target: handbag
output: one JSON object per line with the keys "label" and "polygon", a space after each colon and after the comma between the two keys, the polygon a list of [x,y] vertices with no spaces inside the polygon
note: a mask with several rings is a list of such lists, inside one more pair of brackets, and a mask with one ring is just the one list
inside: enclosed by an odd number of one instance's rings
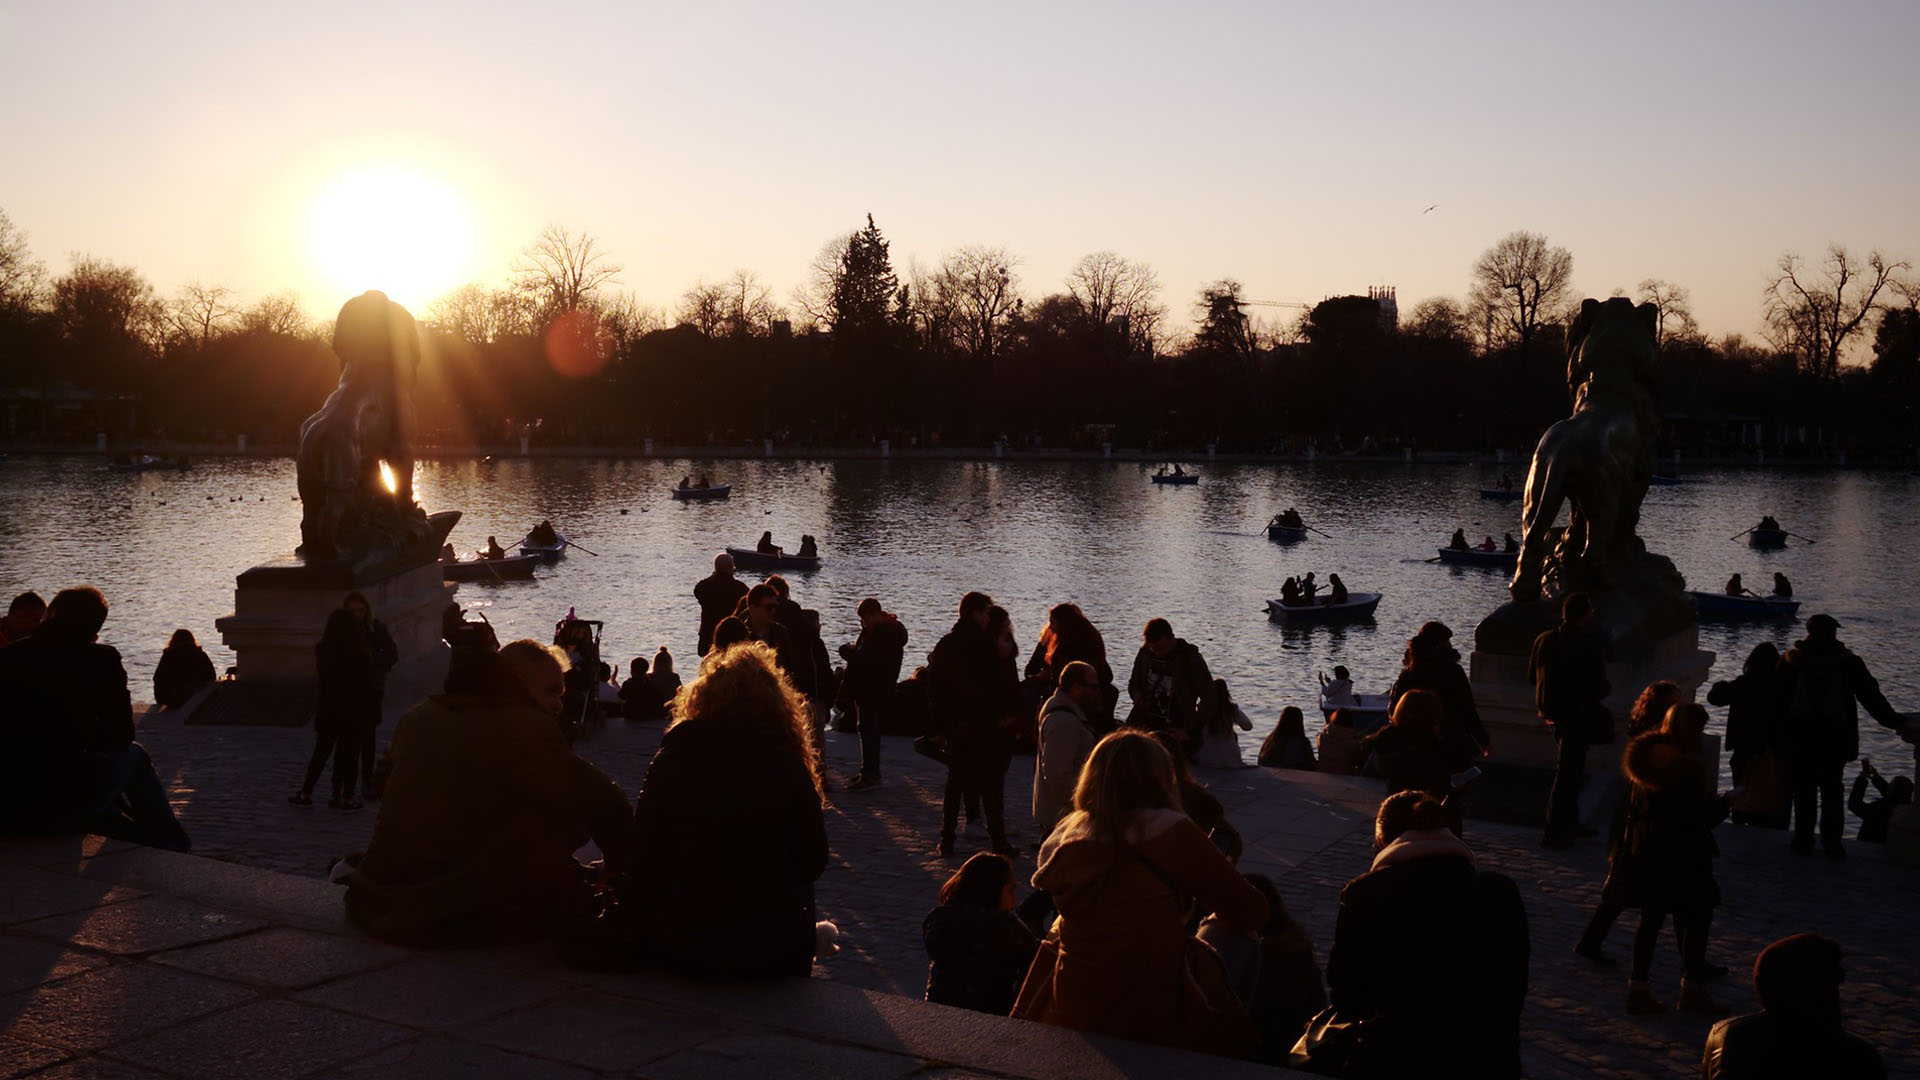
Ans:
{"label": "handbag", "polygon": [[1356,1071],[1363,1059],[1367,1021],[1342,1017],[1333,1006],[1328,1006],[1313,1017],[1288,1054],[1287,1067],[1294,1070],[1335,1077],[1346,1076]]}

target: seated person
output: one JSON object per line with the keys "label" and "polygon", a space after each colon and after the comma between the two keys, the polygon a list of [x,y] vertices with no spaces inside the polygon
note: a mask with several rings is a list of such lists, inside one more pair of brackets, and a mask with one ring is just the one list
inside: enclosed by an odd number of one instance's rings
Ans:
{"label": "seated person", "polygon": [[507,553],[497,542],[497,538],[490,534],[487,539],[487,547],[483,556],[488,559],[502,559],[507,557]]}
{"label": "seated person", "polygon": [[674,670],[673,659],[667,647],[663,645],[656,651],[648,677],[655,690],[663,713],[669,711],[671,704],[681,687],[681,680]]}
{"label": "seated person", "polygon": [[619,690],[619,697],[622,704],[622,715],[629,722],[658,719],[663,716],[658,695],[650,676],[648,661],[644,656],[636,656],[630,662],[629,677]]}
{"label": "seated person", "polygon": [[691,488],[691,477],[683,475],[683,477],[680,481],[678,487],[683,490]]}
{"label": "seated person", "polygon": [[449,563],[458,561],[457,552],[451,542],[443,544],[438,556],[440,561]]}
{"label": "seated person", "polygon": [[762,554],[775,555],[783,554],[783,549],[773,543],[770,530],[764,532],[757,545],[757,551]]}
{"label": "seated person", "polygon": [[1285,523],[1288,527],[1296,529],[1303,528],[1304,524],[1303,518],[1297,510],[1290,507],[1285,512]]}
{"label": "seated person", "polygon": [[1470,550],[1470,547],[1465,537],[1463,529],[1456,529],[1449,542],[1449,547],[1451,550],[1462,551]]}
{"label": "seated person", "polygon": [[1728,580],[1725,586],[1725,594],[1731,596],[1741,596],[1746,591],[1740,573],[1735,573]]}
{"label": "seated person", "polygon": [[1520,544],[1510,531],[1504,536],[1504,552],[1512,554],[1520,552]]}
{"label": "seated person", "polygon": [[1492,553],[1499,549],[1490,535],[1489,535],[1483,539],[1482,543],[1478,546],[1480,551]]}
{"label": "seated person", "polygon": [[[1885,843],[1892,814],[1899,807],[1913,802],[1914,782],[1907,777],[1896,777],[1889,781],[1878,773],[1869,760],[1863,760],[1861,769],[1851,789],[1848,807],[1861,821],[1856,838],[1862,842]],[[1873,804],[1865,801],[1866,787],[1870,781],[1880,796]]]}
{"label": "seated person", "polygon": [[599,665],[599,681],[596,687],[596,698],[604,706],[611,705],[617,710],[623,699],[620,692],[621,688],[616,681],[611,665],[603,661]]}
{"label": "seated person", "polygon": [[46,608],[45,601],[34,591],[26,591],[15,596],[9,606],[7,614],[0,618],[0,649],[22,639],[36,628],[44,619]]}
{"label": "seated person", "polygon": [[923,939],[929,961],[925,1000],[1005,1017],[1010,1013],[1040,942],[1015,912],[1015,879],[1011,862],[1003,855],[984,852],[972,856],[940,889],[940,904],[928,913],[922,923]]}
{"label": "seated person", "polygon": [[175,631],[155,670],[153,678],[155,701],[164,707],[179,708],[203,687],[215,681],[216,676],[213,664],[204,649],[200,647],[189,630],[182,628]]}
{"label": "seated person", "polygon": [[698,487],[702,489],[707,489],[713,487],[711,480],[707,475],[703,474],[699,481]]}
{"label": "seated person", "polygon": [[1301,602],[1300,593],[1297,580],[1292,577],[1288,577],[1283,584],[1281,592],[1281,601],[1283,605],[1292,606]]}
{"label": "seated person", "polygon": [[798,552],[799,556],[808,558],[817,557],[817,542],[811,534],[804,534]]}
{"label": "seated person", "polygon": [[1348,603],[1349,593],[1338,573],[1329,575],[1329,582],[1331,589],[1328,603],[1335,605]]}
{"label": "seated person", "polygon": [[1775,572],[1774,577],[1772,595],[1784,599],[1790,599],[1793,595],[1793,588],[1788,578],[1783,573]]}
{"label": "seated person", "polygon": [[1277,725],[1263,742],[1257,757],[1257,764],[1261,766],[1313,771],[1318,767],[1312,741],[1305,735],[1303,714],[1298,707],[1288,706],[1283,709]]}
{"label": "seated person", "polygon": [[1359,704],[1353,693],[1349,669],[1342,665],[1336,665],[1333,669],[1333,676],[1330,680],[1324,673],[1319,676],[1319,680],[1323,698],[1328,705],[1335,708],[1350,707]]}
{"label": "seated person", "polygon": [[347,883],[347,914],[376,938],[418,947],[456,947],[549,936],[565,922],[585,915],[591,898],[589,871],[572,854],[591,839],[601,848],[609,874],[625,870],[631,849],[631,831],[625,798],[616,782],[571,752],[557,725],[564,688],[563,661],[557,650],[525,639],[502,648],[463,691],[430,697],[399,719],[389,753],[393,765],[371,842]]}
{"label": "seated person", "polygon": [[1314,580],[1314,574],[1310,571],[1300,580],[1299,587],[1302,603],[1309,604],[1314,602],[1319,586]]}
{"label": "seated person", "polygon": [[527,540],[535,546],[546,547],[556,546],[560,538],[549,520],[543,520],[531,530]]}
{"label": "seated person", "polygon": [[1869,1042],[1845,1031],[1839,993],[1845,974],[1842,949],[1836,942],[1804,932],[1778,941],[1762,949],[1753,971],[1754,991],[1763,1011],[1716,1022],[1707,1037],[1701,1073],[1705,1080],[1789,1077],[1882,1078],[1887,1075],[1881,1056]]}
{"label": "seated person", "polygon": [[1261,1046],[1251,1055],[1253,1060],[1272,1065],[1286,1066],[1291,1047],[1312,1018],[1326,1006],[1326,995],[1311,936],[1286,910],[1274,882],[1263,874],[1246,874],[1246,878],[1268,901],[1268,920],[1259,933],[1261,962],[1255,990],[1247,1006],[1261,1037]]}
{"label": "seated person", "polygon": [[191,847],[145,749],[137,743],[126,673],[116,649],[96,642],[108,613],[107,601],[95,587],[84,586],[61,591],[47,607],[45,620],[32,634],[0,651],[0,686],[5,686],[6,706],[0,710],[0,834],[49,835],[87,832],[178,852]]}
{"label": "seated person", "polygon": [[1764,515],[1756,529],[1761,530],[1779,531],[1780,527],[1776,519],[1771,515]]}

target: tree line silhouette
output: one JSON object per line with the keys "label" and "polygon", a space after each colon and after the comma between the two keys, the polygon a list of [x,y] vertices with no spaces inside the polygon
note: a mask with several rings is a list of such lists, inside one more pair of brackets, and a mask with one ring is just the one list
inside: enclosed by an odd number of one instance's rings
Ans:
{"label": "tree line silhouette", "polygon": [[[621,268],[590,235],[550,226],[525,250],[505,283],[464,285],[419,311],[425,338],[417,401],[424,443],[452,446],[512,445],[523,435],[538,443],[630,447],[758,444],[948,446],[1140,447],[1248,452],[1395,453],[1402,448],[1521,451],[1566,408],[1564,329],[1577,303],[1570,253],[1527,231],[1501,238],[1475,262],[1466,296],[1427,298],[1402,314],[1390,289],[1324,299],[1290,320],[1262,317],[1234,279],[1209,282],[1192,302],[1190,333],[1175,327],[1153,268],[1107,251],[1084,256],[1053,292],[1030,290],[1005,248],[965,246],[930,266],[897,263],[873,219],[824,245],[786,304],[752,271],[693,285],[666,311],[616,288]],[[192,283],[163,299],[137,270],[83,254],[56,278],[33,256],[24,233],[0,215],[0,439],[91,442],[97,429],[120,437],[286,444],[338,378],[327,330],[288,292],[246,302],[231,288]],[[1920,383],[1920,283],[1909,264],[1874,253],[1863,260],[1834,245],[1818,261],[1783,254],[1761,297],[1766,334],[1708,339],[1693,320],[1685,287],[1648,278],[1631,295],[1656,307],[1668,444],[1690,452],[1903,455],[1913,448]]]}

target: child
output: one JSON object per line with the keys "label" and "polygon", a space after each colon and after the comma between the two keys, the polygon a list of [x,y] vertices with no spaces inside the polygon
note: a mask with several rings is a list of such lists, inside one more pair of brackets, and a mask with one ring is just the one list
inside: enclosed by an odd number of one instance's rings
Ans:
{"label": "child", "polygon": [[1234,730],[1251,731],[1252,721],[1232,699],[1225,680],[1216,678],[1214,685],[1219,705],[1204,728],[1201,745],[1192,755],[1193,763],[1201,767],[1224,768],[1237,768],[1245,766]]}
{"label": "child", "polygon": [[1319,676],[1323,699],[1328,706],[1335,708],[1358,706],[1358,702],[1352,691],[1352,683],[1347,667],[1336,665],[1333,670],[1334,677],[1330,681],[1323,672]]}
{"label": "child", "polygon": [[[1861,821],[1856,838],[1862,842],[1885,844],[1891,815],[1898,807],[1913,802],[1914,782],[1907,777],[1896,777],[1889,781],[1878,773],[1869,760],[1863,760],[1861,769],[1852,786],[1848,807]],[[1873,803],[1867,804],[1864,797],[1869,780],[1881,797]]]}
{"label": "child", "polygon": [[923,921],[923,937],[929,961],[925,1000],[1003,1016],[1011,1011],[1040,942],[1014,912],[1014,876],[1011,862],[1005,856],[984,852],[972,856],[942,887],[939,904]]}

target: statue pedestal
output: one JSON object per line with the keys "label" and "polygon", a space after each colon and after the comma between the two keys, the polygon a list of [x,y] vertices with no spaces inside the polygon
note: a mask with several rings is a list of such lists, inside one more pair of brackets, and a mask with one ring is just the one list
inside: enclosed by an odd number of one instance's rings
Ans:
{"label": "statue pedestal", "polygon": [[237,579],[234,613],[215,622],[225,644],[236,653],[236,677],[251,701],[269,700],[282,690],[288,700],[310,700],[316,677],[314,650],[328,617],[350,591],[360,591],[394,638],[400,658],[386,682],[386,703],[403,708],[441,690],[451,652],[441,638],[441,617],[458,586],[445,582],[439,563],[428,563],[364,578],[345,565],[309,565],[291,556],[245,570]]}
{"label": "statue pedestal", "polygon": [[[1716,654],[1699,648],[1697,624],[1689,624],[1654,641],[1652,646],[1618,657],[1606,666],[1612,693],[1604,703],[1615,719],[1617,736],[1614,743],[1590,748],[1587,760],[1589,780],[1581,799],[1582,820],[1604,829],[1620,771],[1628,716],[1634,700],[1649,683],[1663,679],[1679,685],[1684,699],[1691,702],[1710,671]],[[1470,681],[1477,707],[1493,744],[1492,762],[1527,769],[1552,771],[1558,749],[1550,728],[1537,716],[1533,687],[1527,677],[1528,655],[1476,647],[1469,660]],[[1719,773],[1720,737],[1710,734],[1705,737],[1707,758],[1714,775]]]}

